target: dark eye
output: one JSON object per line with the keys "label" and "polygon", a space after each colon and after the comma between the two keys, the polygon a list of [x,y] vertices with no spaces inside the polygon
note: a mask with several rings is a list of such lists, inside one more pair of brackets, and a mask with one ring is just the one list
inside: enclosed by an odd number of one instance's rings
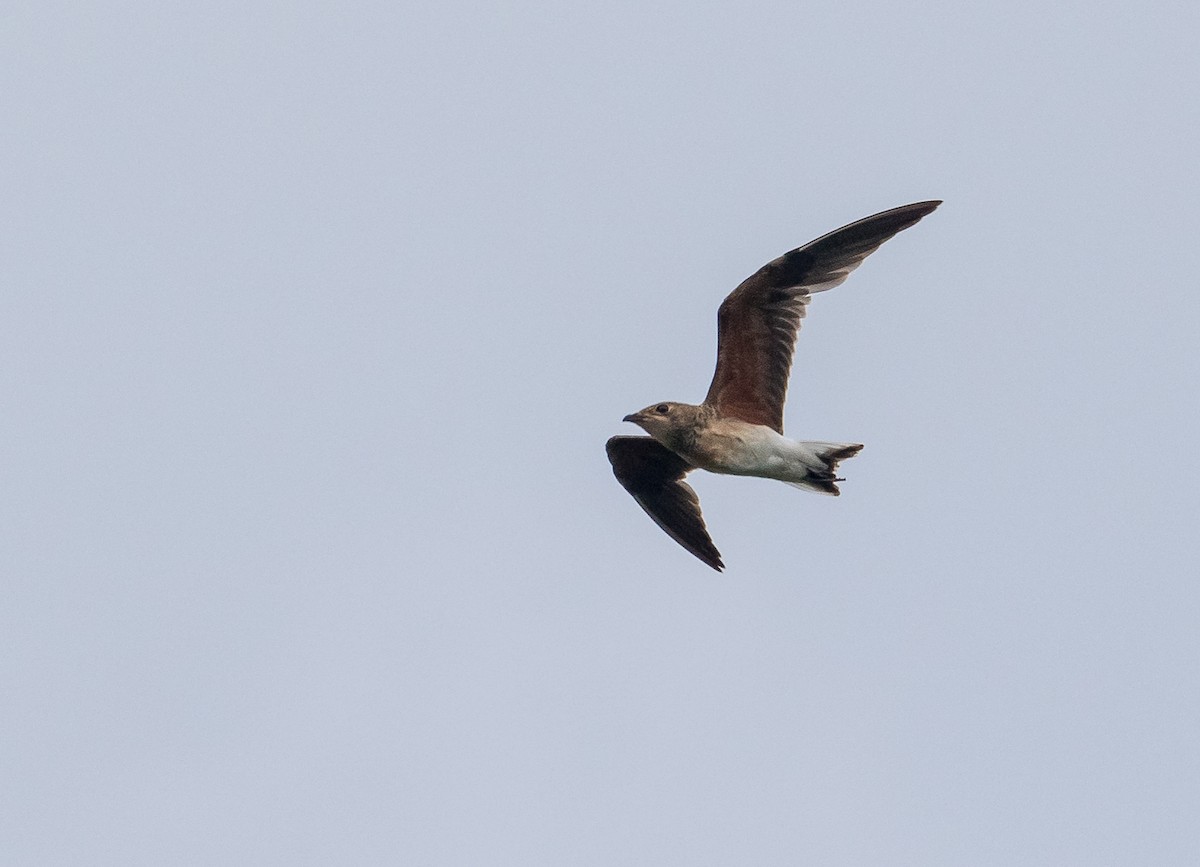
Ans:
{"label": "dark eye", "polygon": [[660,414],[665,414],[669,413],[669,407],[666,403],[656,406],[655,411]]}

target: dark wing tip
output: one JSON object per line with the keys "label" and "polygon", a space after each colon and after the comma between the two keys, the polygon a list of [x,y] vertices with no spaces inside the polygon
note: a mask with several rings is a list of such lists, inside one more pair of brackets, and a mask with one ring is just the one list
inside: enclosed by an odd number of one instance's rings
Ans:
{"label": "dark wing tip", "polygon": [[858,220],[828,234],[817,241],[837,236],[852,238],[860,233],[865,241],[869,239],[875,241],[872,250],[894,235],[914,225],[941,205],[943,200],[929,200],[900,206],[880,212]]}
{"label": "dark wing tip", "polygon": [[906,223],[905,227],[910,226],[935,210],[943,203],[943,200],[928,200],[921,202],[913,203],[883,212],[879,216],[890,213],[898,215],[907,215],[912,221]]}
{"label": "dark wing tip", "polygon": [[906,213],[916,215],[918,219],[930,213],[938,208],[943,202],[943,200],[927,200],[899,206],[880,212],[867,218],[880,217],[893,214],[897,215]]}

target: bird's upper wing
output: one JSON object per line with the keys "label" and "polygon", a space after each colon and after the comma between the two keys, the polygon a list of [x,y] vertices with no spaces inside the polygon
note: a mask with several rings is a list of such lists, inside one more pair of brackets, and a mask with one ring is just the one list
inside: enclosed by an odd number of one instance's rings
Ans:
{"label": "bird's upper wing", "polygon": [[616,478],[653,520],[677,542],[709,566],[719,571],[723,569],[721,558],[708,533],[703,519],[697,494],[684,480],[684,476],[695,467],[650,437],[634,436],[614,436],[607,441],[606,450]]}
{"label": "bird's upper wing", "polygon": [[716,370],[704,403],[715,407],[720,414],[771,427],[782,434],[784,405],[795,342],[810,295],[839,285],[867,256],[895,234],[911,226],[935,209],[941,201],[928,201],[898,207],[848,224],[768,263],[737,287],[721,304],[718,314],[718,346]]}

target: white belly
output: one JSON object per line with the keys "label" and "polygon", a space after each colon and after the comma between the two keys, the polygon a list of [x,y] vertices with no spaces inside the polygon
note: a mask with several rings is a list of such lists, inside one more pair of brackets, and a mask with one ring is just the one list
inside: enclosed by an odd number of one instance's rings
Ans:
{"label": "white belly", "polygon": [[761,477],[787,481],[800,481],[806,478],[811,470],[822,470],[826,467],[813,446],[825,444],[810,444],[793,441],[764,426],[726,420],[711,427],[700,437],[693,463],[715,473]]}

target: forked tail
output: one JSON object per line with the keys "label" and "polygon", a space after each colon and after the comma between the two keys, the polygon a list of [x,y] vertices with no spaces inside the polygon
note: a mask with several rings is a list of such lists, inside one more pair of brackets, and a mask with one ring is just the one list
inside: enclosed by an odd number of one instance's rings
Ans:
{"label": "forked tail", "polygon": [[836,483],[845,479],[836,476],[837,467],[840,461],[848,459],[858,454],[863,449],[863,444],[854,444],[815,442],[806,442],[801,444],[809,447],[816,458],[815,465],[808,465],[806,478],[800,481],[792,481],[786,482],[795,487],[835,496],[841,495]]}

